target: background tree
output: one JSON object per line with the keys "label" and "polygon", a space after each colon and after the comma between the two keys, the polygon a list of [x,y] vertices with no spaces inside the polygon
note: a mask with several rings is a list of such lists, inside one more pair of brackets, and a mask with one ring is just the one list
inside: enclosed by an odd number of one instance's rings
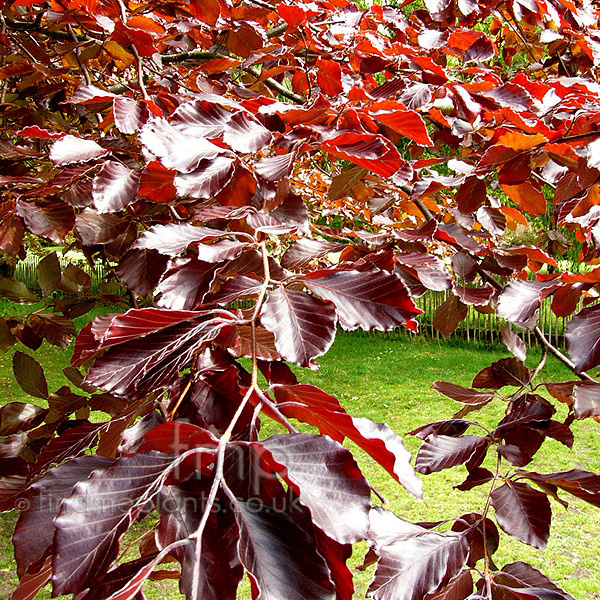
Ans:
{"label": "background tree", "polygon": [[[597,77],[600,55],[597,8],[591,3],[568,0],[485,2],[442,0],[362,9],[345,0],[270,3],[263,0],[165,0],[136,3],[119,0],[22,0],[3,4],[1,35],[0,247],[9,257],[24,258],[24,233],[82,252],[91,264],[104,260],[130,294],[131,310],[98,318],[77,333],[71,320],[87,310],[88,275],[75,265],[62,266],[54,252],[43,258],[38,274],[46,305],[23,318],[0,320],[0,340],[5,349],[18,342],[33,352],[45,341],[64,348],[76,337],[72,365],[63,372],[70,383],[51,393],[41,368],[29,351],[15,353],[14,373],[22,388],[48,405],[10,403],[0,409],[3,461],[0,495],[2,509],[22,508],[13,540],[21,583],[13,598],[31,598],[51,579],[54,594],[88,600],[144,598],[140,588],[160,562],[172,557],[181,564],[181,590],[188,599],[233,599],[244,571],[250,578],[254,598],[350,599],[354,588],[346,562],[355,541],[368,541],[367,564],[378,562],[368,595],[378,599],[569,599],[542,574],[521,561],[497,568],[492,559],[500,530],[540,549],[548,542],[552,498],[567,493],[600,505],[600,476],[580,469],[546,474],[524,470],[547,436],[572,446],[571,421],[600,415],[600,386],[586,372],[600,363],[599,269],[587,268],[576,274],[562,269],[556,255],[576,241],[581,247],[579,263],[593,266],[599,257],[600,99]],[[434,388],[464,405],[453,419],[429,424],[412,433],[424,439],[414,468],[424,474],[465,463],[469,474],[461,489],[486,485],[487,501],[480,512],[449,516],[448,526],[409,523],[372,502],[372,491],[342,441],[352,439],[417,498],[423,493],[400,437],[385,425],[347,414],[334,396],[299,381],[287,363],[308,367],[332,345],[337,328],[390,330],[402,326],[416,332],[419,310],[411,299],[430,290],[453,290],[434,318],[437,329],[449,336],[472,305],[534,332],[545,350],[537,370],[525,366],[526,347],[517,334],[505,330],[505,342],[512,355],[476,374],[472,389],[437,381]],[[541,300],[550,296],[555,315],[570,315],[584,299],[566,334],[569,359],[547,341],[536,323]],[[120,561],[121,538],[130,526],[152,510],[158,517],[155,535],[134,560]],[[542,215],[551,225],[538,246],[503,246],[503,232]],[[536,381],[548,351],[572,368],[576,379],[559,384]],[[465,416],[491,402],[504,402],[505,415],[494,429],[483,429]],[[24,304],[38,300],[23,284],[1,278],[0,294]],[[558,422],[550,397],[569,406],[568,419]],[[272,421],[285,433],[261,437],[261,422]],[[298,432],[296,421],[316,427],[320,434]],[[108,421],[89,420],[91,410],[109,414]]]}

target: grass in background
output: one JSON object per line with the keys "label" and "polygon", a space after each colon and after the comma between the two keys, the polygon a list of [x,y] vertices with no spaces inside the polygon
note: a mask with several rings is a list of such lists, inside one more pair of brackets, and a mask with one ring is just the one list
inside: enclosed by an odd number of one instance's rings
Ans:
{"label": "grass in background", "polygon": [[[321,366],[319,371],[299,370],[302,383],[312,383],[337,396],[348,412],[390,424],[401,435],[428,422],[450,418],[460,405],[430,389],[432,382],[438,379],[469,386],[474,375],[492,361],[509,355],[505,349],[468,346],[409,338],[403,335],[370,335],[341,333],[328,354],[317,361]],[[600,554],[600,522],[598,509],[566,496],[569,504],[567,511],[551,499],[554,514],[550,539],[546,552],[542,553],[503,534],[500,548],[494,558],[498,565],[517,560],[526,560],[544,572],[578,600],[600,599],[600,585],[597,574],[597,558]],[[424,477],[425,500],[421,503],[410,496],[364,453],[354,447],[357,458],[366,476],[386,499],[388,508],[410,521],[447,519],[469,511],[482,511],[487,485],[465,493],[451,489],[467,476],[463,466]],[[591,419],[574,423],[576,442],[572,451],[551,439],[546,442],[529,468],[548,472],[578,467],[600,473],[600,425]],[[3,530],[0,536],[0,598],[8,598],[17,583],[10,539],[16,516],[10,513],[2,515]],[[65,352],[45,344],[39,352],[32,353],[44,366],[51,391],[66,383],[60,369],[68,363],[72,350]],[[3,392],[1,402],[35,400],[25,395],[12,378],[12,351],[0,355],[0,382]],[[150,600],[181,600],[175,581],[150,582],[144,590]],[[571,378],[570,372],[550,356],[540,378],[556,380]],[[472,416],[486,424],[495,423],[503,411],[502,403],[495,403]],[[357,598],[364,597],[373,568],[356,574]],[[350,561],[353,568],[361,562],[366,546],[358,544]],[[406,447],[415,455],[420,440],[405,435]],[[541,351],[534,350],[527,361],[530,366],[536,366]],[[81,320],[111,311],[108,307],[101,307]],[[240,591],[240,598],[249,598],[249,587],[245,584]],[[45,600],[51,596],[46,590],[39,597]],[[564,408],[557,418],[564,417]]]}

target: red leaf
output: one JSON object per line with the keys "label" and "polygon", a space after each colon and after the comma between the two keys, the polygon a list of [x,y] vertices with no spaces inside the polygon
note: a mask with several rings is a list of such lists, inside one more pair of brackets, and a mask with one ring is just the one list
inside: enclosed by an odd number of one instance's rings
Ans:
{"label": "red leaf", "polygon": [[201,21],[211,26],[215,26],[220,14],[220,5],[219,0],[190,0],[190,13]]}
{"label": "red leaf", "polygon": [[431,290],[438,291],[443,291],[451,288],[451,279],[447,272],[445,267],[439,258],[426,253],[414,252],[405,254],[403,253],[395,255],[393,260],[403,267],[407,267],[411,272],[416,273],[418,278],[424,286]]}
{"label": "red leaf", "polygon": [[343,92],[343,87],[341,79],[342,73],[340,65],[335,61],[327,59],[319,58],[316,63],[317,73],[317,82],[323,93],[330,96],[337,96]]}
{"label": "red leaf", "polygon": [[155,202],[162,203],[168,203],[175,199],[176,195],[176,189],[174,183],[174,178],[177,173],[175,169],[168,169],[162,165],[157,161],[151,161],[146,166],[141,176],[138,194],[143,197]]}
{"label": "red leaf", "polygon": [[67,135],[63,132],[53,132],[46,129],[43,129],[35,125],[24,128],[18,131],[16,135],[24,137],[44,139],[59,139]]}
{"label": "red leaf", "polygon": [[21,220],[15,215],[13,214],[8,216],[0,225],[0,249],[10,256],[15,257],[19,255],[25,231]]}
{"label": "red leaf", "polygon": [[313,359],[326,353],[333,342],[335,337],[337,320],[335,307],[332,303],[315,298],[305,292],[281,287],[268,293],[267,299],[262,308],[261,320],[266,329],[274,333],[276,347],[284,358],[302,366],[308,366]]}
{"label": "red leaf", "polygon": [[513,201],[518,204],[519,208],[524,211],[534,215],[544,215],[546,212],[546,200],[542,192],[537,189],[529,182],[525,182],[518,185],[501,185],[502,189],[509,197]]}
{"label": "red leaf", "polygon": [[551,507],[546,494],[533,489],[528,484],[510,481],[493,491],[491,495],[491,504],[495,511],[498,523],[504,531],[520,540],[541,550],[545,549],[549,535],[551,516]]}
{"label": "red leaf", "polygon": [[380,135],[351,132],[347,132],[321,143],[321,150],[331,152],[339,157],[349,160],[383,177],[390,177],[403,166],[404,162],[393,144]]}
{"label": "red leaf", "polygon": [[148,296],[157,285],[167,266],[168,258],[154,250],[136,249],[132,249],[125,254],[120,261],[115,273],[119,278],[129,289],[142,296]]}
{"label": "red leaf", "polygon": [[98,213],[118,212],[130,204],[135,201],[140,179],[140,173],[131,169],[120,162],[107,160],[98,174],[94,179],[93,184],[93,195],[94,203]]}
{"label": "red leaf", "polygon": [[391,111],[377,111],[369,113],[372,118],[386,126],[391,128],[395,132],[412,140],[418,144],[425,146],[431,146],[433,143],[429,135],[425,124],[421,116],[413,110],[408,110],[399,108]]}

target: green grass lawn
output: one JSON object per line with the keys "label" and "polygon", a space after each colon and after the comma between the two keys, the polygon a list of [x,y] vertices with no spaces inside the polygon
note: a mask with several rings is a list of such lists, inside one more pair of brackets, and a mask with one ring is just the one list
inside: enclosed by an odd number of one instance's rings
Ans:
{"label": "green grass lawn", "polygon": [[[429,342],[398,335],[340,334],[330,352],[318,361],[321,366],[319,371],[300,370],[302,382],[314,384],[337,396],[350,413],[389,423],[401,435],[429,421],[449,418],[460,406],[429,388],[437,378],[468,386],[479,369],[509,354],[501,348],[467,347],[444,342]],[[600,511],[576,499],[569,498],[569,508],[565,509],[552,500],[553,518],[550,541],[546,552],[542,553],[504,535],[495,559],[498,565],[517,560],[527,560],[540,569],[578,600],[600,599],[600,581],[597,564],[600,553]],[[424,477],[425,500],[420,502],[411,497],[365,454],[357,449],[356,456],[366,476],[387,500],[387,506],[403,518],[414,521],[451,518],[470,511],[482,511],[486,485],[466,493],[455,491],[451,487],[464,479],[466,470],[460,467]],[[592,420],[575,422],[576,442],[572,452],[554,440],[547,441],[529,468],[546,472],[577,467],[600,473],[600,425]],[[10,535],[16,516],[9,513],[2,516],[2,530],[0,534],[0,598],[8,598],[17,581],[13,562]],[[70,353],[46,345],[35,355],[45,368],[51,391],[67,383],[59,370],[67,364]],[[4,392],[2,402],[30,400],[12,379],[11,359],[13,351],[0,355],[0,383]],[[174,581],[148,582],[145,592],[151,600],[173,600],[181,598]],[[548,379],[568,379],[571,375],[558,361],[549,357],[541,377]],[[356,572],[357,597],[363,598],[372,572]],[[484,423],[493,423],[500,415],[503,406],[487,406],[480,416]],[[352,567],[360,564],[365,547],[358,544],[351,560]],[[414,455],[420,442],[406,435],[405,444]],[[534,350],[528,361],[531,367],[538,363],[540,352]],[[248,586],[243,585],[240,597],[249,597]],[[49,598],[49,592],[43,592],[39,598]]]}

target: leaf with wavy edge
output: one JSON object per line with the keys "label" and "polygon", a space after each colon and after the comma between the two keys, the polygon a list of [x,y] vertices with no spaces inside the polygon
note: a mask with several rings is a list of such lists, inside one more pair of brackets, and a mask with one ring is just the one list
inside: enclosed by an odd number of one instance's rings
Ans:
{"label": "leaf with wavy edge", "polygon": [[275,335],[275,344],[277,349],[284,358],[302,366],[308,366],[314,358],[325,354],[335,339],[337,318],[334,305],[330,302],[324,301],[314,297],[303,291],[280,287],[269,292],[262,308],[261,321],[264,327]]}

